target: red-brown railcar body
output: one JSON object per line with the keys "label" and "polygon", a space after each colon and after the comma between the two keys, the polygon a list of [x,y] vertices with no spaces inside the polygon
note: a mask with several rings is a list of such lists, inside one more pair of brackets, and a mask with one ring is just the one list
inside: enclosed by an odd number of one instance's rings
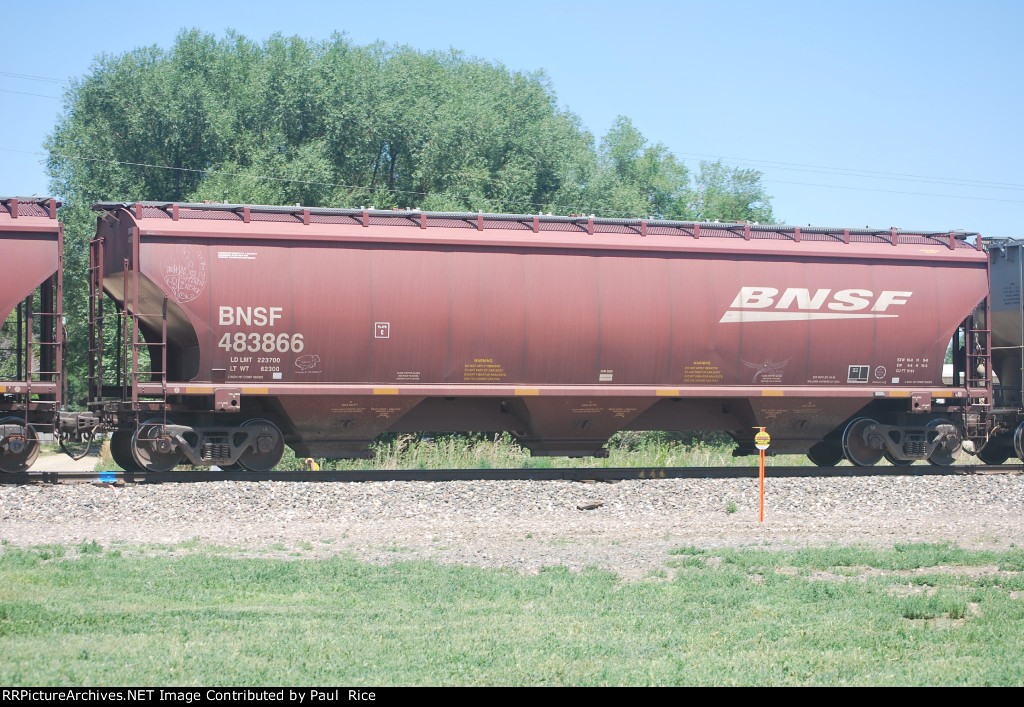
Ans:
{"label": "red-brown railcar body", "polygon": [[[159,467],[175,461],[175,442],[157,444],[167,424],[190,460],[260,468],[287,443],[303,456],[358,456],[384,431],[509,431],[535,454],[601,455],[609,436],[620,430],[723,430],[750,449],[756,426],[769,428],[773,452],[805,452],[829,439],[829,457],[841,443],[834,438],[860,413],[893,427],[882,432],[955,423],[962,431],[968,411],[990,398],[990,383],[959,368],[955,386],[940,377],[948,343],[988,296],[988,258],[964,234],[535,216],[146,203],[99,205],[95,287],[104,289],[129,316],[123,403],[111,405],[111,387],[93,389],[124,430],[136,429],[133,449],[144,446],[140,465]],[[148,350],[155,374],[139,375],[137,353]]]}
{"label": "red-brown railcar body", "polygon": [[0,326],[0,426],[0,472],[27,471],[39,454],[39,432],[52,433],[61,402],[63,325],[61,304],[62,294],[63,226],[57,218],[58,202],[52,199],[0,197]]}

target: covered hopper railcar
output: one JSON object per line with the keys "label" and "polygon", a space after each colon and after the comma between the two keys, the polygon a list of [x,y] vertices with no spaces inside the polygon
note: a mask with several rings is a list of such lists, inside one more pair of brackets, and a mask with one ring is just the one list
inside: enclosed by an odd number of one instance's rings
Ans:
{"label": "covered hopper railcar", "polygon": [[1021,295],[1024,284],[1024,242],[1007,239],[989,239],[984,243],[990,258],[991,288],[990,304],[992,337],[993,404],[989,412],[990,430],[988,441],[978,451],[978,457],[987,464],[1003,464],[1010,456],[1024,459],[1024,401],[1022,397],[1024,364],[1024,306]]}
{"label": "covered hopper railcar", "polygon": [[[121,466],[158,471],[185,463],[262,470],[275,466],[286,444],[303,457],[363,456],[374,437],[385,431],[508,431],[536,455],[604,455],[607,439],[618,430],[722,430],[739,442],[739,452],[753,451],[753,427],[769,427],[775,452],[806,452],[820,464],[918,460],[951,463],[965,436],[984,441],[984,411],[991,400],[985,303],[989,287],[987,255],[966,234],[537,216],[163,203],[102,203],[93,245],[94,351],[118,352],[95,360],[91,374],[93,406],[115,430],[111,449]],[[965,342],[951,384],[942,381],[943,360],[950,340]]]}
{"label": "covered hopper railcar", "polygon": [[63,228],[57,217],[58,202],[52,199],[0,197],[0,352],[0,472],[17,472],[27,470],[39,455],[40,434],[52,434],[61,404],[63,343],[62,292]]}

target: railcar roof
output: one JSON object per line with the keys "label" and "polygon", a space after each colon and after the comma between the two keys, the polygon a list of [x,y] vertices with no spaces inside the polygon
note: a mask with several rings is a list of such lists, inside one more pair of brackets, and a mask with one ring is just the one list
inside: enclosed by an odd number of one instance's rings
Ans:
{"label": "railcar roof", "polygon": [[[375,218],[390,218],[404,221],[425,216],[429,219],[476,221],[480,217],[489,222],[528,222],[535,219],[547,224],[585,224],[592,220],[594,224],[638,227],[644,222],[650,227],[691,228],[695,226],[710,230],[742,230],[746,227],[759,232],[773,232],[799,230],[806,234],[829,234],[847,231],[852,235],[889,235],[894,231],[902,235],[943,236],[955,234],[958,239],[966,239],[980,234],[960,229],[943,231],[906,229],[897,227],[879,228],[868,226],[857,228],[810,226],[805,227],[777,224],[762,224],[755,222],[722,222],[715,220],[683,221],[652,218],[634,219],[599,217],[594,215],[512,214],[477,212],[435,212],[416,209],[382,209],[255,205],[220,203],[194,203],[151,201],[137,202],[99,202],[93,205],[93,210],[114,211],[133,208],[138,205],[146,209],[145,217],[171,218],[171,207],[197,212],[207,212],[209,218],[224,218],[216,214],[235,214],[241,221],[243,209],[253,214],[302,216],[304,212],[318,216],[337,216],[359,218],[365,213]],[[163,212],[155,215],[152,210]]]}
{"label": "railcar roof", "polygon": [[56,209],[60,207],[63,203],[49,197],[22,197],[0,196],[0,215],[6,215],[12,218],[29,217],[56,218]]}
{"label": "railcar roof", "polygon": [[134,219],[231,221],[242,222],[279,222],[283,224],[320,224],[462,229],[576,233],[687,236],[694,238],[728,238],[753,240],[822,241],[857,243],[941,244],[952,249],[976,249],[977,245],[966,240],[980,234],[963,230],[941,231],[910,230],[899,228],[842,228],[734,222],[607,218],[590,215],[504,214],[476,212],[434,212],[409,209],[336,208],[232,204],[224,203],[186,203],[147,201],[143,202],[102,202],[92,205],[94,210],[110,213],[128,210]]}

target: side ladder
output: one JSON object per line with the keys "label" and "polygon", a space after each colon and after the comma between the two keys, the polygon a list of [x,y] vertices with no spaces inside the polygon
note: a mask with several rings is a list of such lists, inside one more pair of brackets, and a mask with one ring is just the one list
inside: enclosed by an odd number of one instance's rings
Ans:
{"label": "side ladder", "polygon": [[965,436],[974,442],[976,448],[980,448],[988,438],[990,421],[988,414],[994,404],[993,395],[992,362],[991,355],[992,347],[990,323],[991,319],[990,303],[987,298],[974,314],[966,320],[964,328],[966,353],[965,362],[964,381],[967,391],[967,402],[965,408]]}

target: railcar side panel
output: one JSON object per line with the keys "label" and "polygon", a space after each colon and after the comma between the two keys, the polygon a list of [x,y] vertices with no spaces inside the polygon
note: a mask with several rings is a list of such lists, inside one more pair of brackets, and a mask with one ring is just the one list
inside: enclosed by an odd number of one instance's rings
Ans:
{"label": "railcar side panel", "polygon": [[[213,380],[212,370],[224,370],[226,381],[395,384],[635,385],[679,387],[805,385],[941,386],[942,357],[956,327],[985,296],[984,270],[930,263],[903,264],[860,262],[737,262],[675,254],[663,259],[638,259],[630,250],[598,258],[569,253],[451,253],[433,249],[293,248],[286,244],[250,244],[250,264],[222,263],[220,246],[156,242],[143,245],[142,275],[181,308],[199,338],[201,357],[195,380]],[[180,265],[166,264],[186,247],[195,263],[209,263],[204,288],[183,292],[176,283]]]}

